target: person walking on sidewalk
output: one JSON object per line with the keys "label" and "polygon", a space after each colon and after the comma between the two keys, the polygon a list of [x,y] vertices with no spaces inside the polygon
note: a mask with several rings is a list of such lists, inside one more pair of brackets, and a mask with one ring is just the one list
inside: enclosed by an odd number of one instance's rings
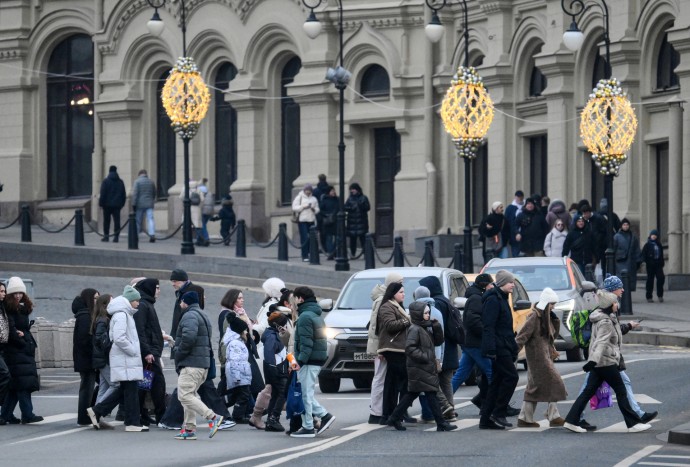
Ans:
{"label": "person walking on sidewalk", "polygon": [[[300,286],[293,291],[298,307],[298,317],[295,330],[295,353],[298,366],[298,379],[302,387],[302,397],[305,409],[302,415],[302,428],[290,434],[291,437],[302,438],[312,438],[322,433],[331,426],[335,419],[314,397],[317,376],[327,359],[327,341],[325,335],[325,324],[321,316],[322,311],[316,300],[314,292],[308,287]],[[321,425],[317,434],[314,428],[313,416],[321,418]]]}
{"label": "person walking on sidewalk", "polygon": [[664,263],[663,247],[659,239],[659,234],[658,230],[654,229],[650,231],[648,239],[643,248],[641,256],[646,266],[647,275],[646,286],[646,298],[649,303],[653,302],[654,281],[656,278],[657,291],[657,295],[659,302],[663,302],[665,277],[663,269]]}
{"label": "person walking on sidewalk", "polygon": [[91,328],[92,317],[95,311],[96,301],[99,297],[98,291],[92,288],[86,288],[72,301],[72,310],[75,320],[73,336],[73,355],[74,371],[80,373],[80,382],[78,402],[77,421],[78,426],[90,426],[91,423],[86,409],[91,405],[96,381],[97,373],[93,365],[93,350]]}
{"label": "person walking on sidewalk", "polygon": [[156,199],[156,184],[149,178],[146,169],[141,169],[138,174],[138,178],[134,181],[131,192],[131,199],[132,209],[135,213],[137,228],[137,234],[142,231],[144,216],[146,216],[147,232],[151,243],[155,242],[154,206]]}
{"label": "person walking on sidewalk", "polygon": [[350,195],[344,205],[344,209],[347,215],[346,233],[350,240],[350,255],[355,257],[357,242],[359,240],[363,251],[365,245],[365,237],[369,230],[368,212],[370,211],[370,203],[368,197],[364,195],[361,186],[357,183],[352,183],[349,187]]}
{"label": "person walking on sidewalk", "polygon": [[113,242],[117,243],[119,239],[120,227],[120,213],[126,202],[126,193],[124,184],[117,172],[117,167],[113,165],[109,169],[109,173],[102,183],[100,190],[99,205],[103,211],[103,221],[104,235],[102,239],[103,243],[109,241],[110,222],[112,217],[114,223]]}
{"label": "person walking on sidewalk", "polygon": [[312,196],[313,188],[311,184],[306,184],[301,192],[300,191],[293,201],[292,206],[292,210],[297,217],[300,238],[302,262],[309,262],[309,229],[316,223],[316,217],[319,213],[319,203],[316,197]]}

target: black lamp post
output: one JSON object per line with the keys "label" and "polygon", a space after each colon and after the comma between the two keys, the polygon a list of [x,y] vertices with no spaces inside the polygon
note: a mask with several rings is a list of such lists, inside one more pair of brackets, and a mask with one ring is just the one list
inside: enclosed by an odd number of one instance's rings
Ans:
{"label": "black lamp post", "polygon": [[[340,207],[337,217],[337,233],[335,267],[335,271],[349,271],[350,267],[347,253],[345,229],[345,213],[344,209],[345,197],[345,156],[344,129],[344,93],[352,74],[343,67],[343,9],[342,0],[338,0],[338,22],[339,44],[339,64],[335,69],[329,68],[326,75],[326,79],[335,85],[339,92],[339,141],[338,145],[339,161],[339,173],[340,185],[339,189]],[[323,0],[317,0],[310,2],[306,0],[302,0],[303,5],[310,9],[310,14],[304,25],[304,30],[308,37],[312,39],[316,38],[321,30],[321,24],[316,17],[314,10],[320,6]]]}

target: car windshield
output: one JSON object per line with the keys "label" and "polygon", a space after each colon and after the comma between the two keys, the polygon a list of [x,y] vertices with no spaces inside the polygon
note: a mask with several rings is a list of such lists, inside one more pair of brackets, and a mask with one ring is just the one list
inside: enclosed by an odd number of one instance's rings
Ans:
{"label": "car windshield", "polygon": [[[355,279],[349,282],[347,286],[341,293],[337,307],[341,309],[371,309],[372,306],[371,293],[375,285],[384,283],[383,278],[363,278],[361,279]],[[403,280],[403,285],[405,293],[404,306],[407,309],[413,300],[413,294],[415,290],[419,285],[420,278],[407,278]]]}
{"label": "car windshield", "polygon": [[483,272],[495,275],[498,270],[505,269],[512,273],[523,285],[527,291],[540,291],[547,287],[557,290],[568,290],[573,288],[566,267],[562,266],[550,266],[546,265],[532,266],[503,266],[486,268]]}

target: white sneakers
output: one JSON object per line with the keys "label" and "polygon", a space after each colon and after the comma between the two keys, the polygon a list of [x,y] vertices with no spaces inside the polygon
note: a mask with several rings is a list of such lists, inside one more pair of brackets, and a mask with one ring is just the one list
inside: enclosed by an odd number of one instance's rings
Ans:
{"label": "white sneakers", "polygon": [[651,428],[651,424],[639,423],[635,425],[629,428],[628,427],[628,432],[631,433],[637,433],[645,431],[650,429]]}
{"label": "white sneakers", "polygon": [[144,425],[145,426],[135,425],[128,425],[124,428],[126,432],[142,432],[149,431],[149,427]]}
{"label": "white sneakers", "polygon": [[571,424],[567,422],[563,423],[563,427],[573,432],[580,433],[585,433],[588,431],[587,430],[583,428],[576,425]]}

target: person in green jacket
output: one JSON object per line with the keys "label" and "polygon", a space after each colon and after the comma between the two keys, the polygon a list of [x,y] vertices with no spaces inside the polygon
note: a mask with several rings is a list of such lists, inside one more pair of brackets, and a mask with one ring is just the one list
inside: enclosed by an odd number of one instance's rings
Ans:
{"label": "person in green jacket", "polygon": [[314,428],[313,417],[319,417],[322,422],[317,434],[323,433],[335,421],[335,417],[316,401],[314,393],[317,378],[322,366],[327,361],[327,342],[325,334],[325,323],[321,316],[322,311],[316,300],[313,290],[307,287],[296,287],[293,293],[297,304],[298,319],[295,324],[295,334],[294,353],[299,367],[297,376],[302,388],[302,397],[305,409],[302,415],[302,428],[290,434],[291,437],[302,438],[313,438],[317,433]]}

